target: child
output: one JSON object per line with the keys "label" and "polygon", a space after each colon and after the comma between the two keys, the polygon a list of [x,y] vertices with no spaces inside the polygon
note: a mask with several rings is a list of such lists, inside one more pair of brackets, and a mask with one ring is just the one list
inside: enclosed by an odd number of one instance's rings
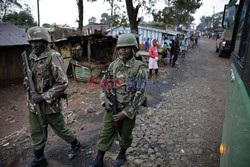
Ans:
{"label": "child", "polygon": [[155,70],[156,79],[158,76],[158,50],[157,41],[156,39],[152,39],[151,45],[149,49],[149,78],[150,80],[152,76],[152,72],[154,68]]}

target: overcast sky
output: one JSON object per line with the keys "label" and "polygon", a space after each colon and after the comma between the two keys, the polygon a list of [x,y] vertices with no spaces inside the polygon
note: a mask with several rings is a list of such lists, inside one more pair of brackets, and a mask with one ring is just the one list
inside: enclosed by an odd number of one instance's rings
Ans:
{"label": "overcast sky", "polygon": [[[78,18],[78,11],[76,3],[76,0],[40,0],[40,19],[41,25],[44,23],[54,24],[52,23],[61,24],[65,24],[69,25],[73,27],[77,27],[78,26],[76,21]],[[224,4],[228,3],[229,0],[203,0],[203,5],[198,9],[194,15],[193,15],[195,19],[194,23],[197,25],[199,24],[201,16],[205,15],[210,17],[213,13],[213,9],[216,13],[224,10]],[[85,0],[84,3],[84,25],[88,24],[88,19],[92,17],[93,16],[97,18],[97,22],[99,22],[101,17],[101,14],[105,12],[110,13],[109,7],[108,3],[103,3],[103,0],[98,0],[98,2],[94,2],[92,3],[88,2]],[[20,0],[18,1],[22,4],[26,3],[27,4],[31,7],[32,11],[32,13],[36,21],[37,21],[37,7],[36,0]],[[148,16],[144,16],[146,21],[152,21],[152,17]],[[160,5],[158,6],[162,6],[164,5]]]}

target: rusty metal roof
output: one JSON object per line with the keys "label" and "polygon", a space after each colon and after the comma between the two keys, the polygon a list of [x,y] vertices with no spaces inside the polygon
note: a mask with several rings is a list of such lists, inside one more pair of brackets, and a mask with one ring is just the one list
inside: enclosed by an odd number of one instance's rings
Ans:
{"label": "rusty metal roof", "polygon": [[21,29],[14,25],[10,23],[0,23],[0,47],[3,46],[8,46],[23,45],[27,45],[29,44],[26,39],[26,32],[22,29]]}

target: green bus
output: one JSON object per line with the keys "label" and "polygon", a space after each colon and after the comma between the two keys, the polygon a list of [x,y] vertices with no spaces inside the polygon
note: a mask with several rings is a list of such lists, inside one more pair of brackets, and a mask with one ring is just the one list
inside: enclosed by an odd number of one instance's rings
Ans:
{"label": "green bus", "polygon": [[250,0],[231,0],[225,7],[222,24],[225,29],[228,29],[234,26],[231,46],[230,51],[230,67],[229,84],[226,97],[226,108],[224,124],[223,123],[222,141],[220,147],[220,167],[250,167],[250,101],[249,97],[250,93]]}

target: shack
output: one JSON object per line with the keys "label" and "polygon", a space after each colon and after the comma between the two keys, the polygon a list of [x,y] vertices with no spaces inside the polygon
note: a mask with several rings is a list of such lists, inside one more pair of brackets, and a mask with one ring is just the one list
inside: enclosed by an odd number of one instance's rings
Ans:
{"label": "shack", "polygon": [[26,35],[25,30],[21,29],[14,25],[9,23],[0,23],[0,86],[9,86],[7,85],[22,83],[24,77],[22,61],[21,53],[29,46],[29,44],[26,39]]}
{"label": "shack", "polygon": [[[167,33],[165,29],[162,29],[150,27],[138,26],[139,42],[139,44],[144,44],[147,38],[153,39],[151,38],[157,39],[159,44],[161,45],[163,43],[164,37],[165,37]],[[106,31],[108,35],[116,36],[120,34],[126,33],[130,33],[130,27],[125,27],[121,26],[119,27],[114,27],[112,30],[112,35],[111,33],[111,29],[109,29]]]}
{"label": "shack", "polygon": [[110,36],[106,36],[101,34],[93,34],[86,36],[72,36],[58,40],[52,42],[52,46],[58,51],[60,52],[63,57],[65,65],[65,69],[67,70],[68,74],[72,74],[77,81],[81,81],[86,82],[88,77],[100,77],[102,73],[102,70],[107,69],[108,65],[112,62],[113,55],[117,39]]}

